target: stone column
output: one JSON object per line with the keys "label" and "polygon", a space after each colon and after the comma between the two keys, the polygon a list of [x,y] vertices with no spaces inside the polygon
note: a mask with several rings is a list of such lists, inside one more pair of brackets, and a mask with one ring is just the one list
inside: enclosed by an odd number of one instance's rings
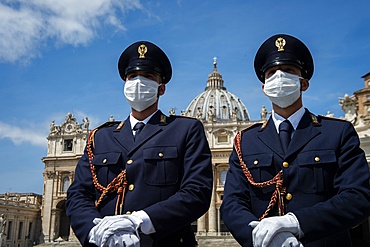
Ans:
{"label": "stone column", "polygon": [[[209,227],[208,232],[209,232],[211,236],[213,232],[215,236],[216,235],[217,229],[217,218],[215,202],[215,195],[216,191],[215,190],[216,188],[215,183],[217,179],[214,179],[213,184],[212,195],[211,199],[210,208],[208,213],[209,219]],[[214,163],[213,166],[213,176],[216,177],[216,171]]]}
{"label": "stone column", "polygon": [[79,241],[75,235],[74,231],[73,230],[71,226],[70,228],[70,233],[68,241],[71,242],[78,242]]}
{"label": "stone column", "polygon": [[44,202],[42,210],[42,227],[44,238],[44,242],[52,242],[53,233],[51,228],[52,222],[52,209],[53,201],[54,177],[54,173],[52,172],[47,172],[45,176],[44,198]]}
{"label": "stone column", "polygon": [[220,209],[221,208],[217,207],[217,232],[220,233],[221,231],[221,216]]}
{"label": "stone column", "polygon": [[204,234],[206,231],[205,222],[206,224],[205,219],[205,213],[204,215],[200,217],[197,221],[197,234],[200,235]]}
{"label": "stone column", "polygon": [[56,222],[57,218],[57,213],[55,209],[52,209],[51,221],[50,236],[50,237],[52,243],[56,238],[57,240],[56,231],[57,230],[59,230],[55,228],[57,228]]}

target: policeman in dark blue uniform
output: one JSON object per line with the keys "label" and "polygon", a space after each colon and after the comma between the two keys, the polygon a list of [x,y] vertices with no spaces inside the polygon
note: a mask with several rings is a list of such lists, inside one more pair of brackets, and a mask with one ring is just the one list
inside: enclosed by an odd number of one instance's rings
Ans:
{"label": "policeman in dark blue uniform", "polygon": [[314,69],[313,60],[307,46],[296,38],[282,33],[271,37],[263,43],[256,54],[254,65],[257,76],[262,83],[262,90],[272,103],[273,111],[269,120],[263,124],[256,124],[237,134],[234,143],[234,148],[230,158],[230,168],[227,175],[221,212],[226,225],[238,242],[243,246],[303,246],[308,247],[339,246],[343,247],[352,246],[348,230],[364,221],[370,214],[369,168],[363,151],[359,148],[359,138],[351,123],[341,120],[314,115],[302,106],[302,92],[307,91]]}
{"label": "policeman in dark blue uniform", "polygon": [[124,94],[132,109],[130,116],[123,122],[109,122],[93,130],[90,135],[85,151],[76,168],[74,181],[68,190],[66,208],[73,230],[83,246],[191,246],[196,246],[194,233],[190,225],[208,210],[211,198],[212,184],[212,174],[211,155],[202,124],[199,120],[175,116],[165,116],[158,108],[158,98],[164,94],[166,84],[171,79],[172,71],[169,59],[159,47],[147,41],[140,41],[129,46],[122,54],[117,65],[121,78],[125,81]]}

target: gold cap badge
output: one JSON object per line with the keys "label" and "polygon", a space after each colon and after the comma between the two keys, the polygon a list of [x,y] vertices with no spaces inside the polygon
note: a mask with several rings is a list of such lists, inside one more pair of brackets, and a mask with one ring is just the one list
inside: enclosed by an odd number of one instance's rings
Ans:
{"label": "gold cap badge", "polygon": [[278,51],[284,51],[284,47],[286,44],[286,42],[284,38],[280,37],[275,41],[275,45],[278,49]]}
{"label": "gold cap badge", "polygon": [[140,54],[139,58],[145,58],[145,54],[147,53],[147,46],[143,44],[141,44],[138,48],[138,53]]}

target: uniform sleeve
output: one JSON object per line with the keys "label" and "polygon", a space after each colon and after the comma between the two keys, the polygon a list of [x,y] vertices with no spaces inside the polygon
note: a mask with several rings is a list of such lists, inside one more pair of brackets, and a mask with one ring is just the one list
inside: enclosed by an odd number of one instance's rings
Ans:
{"label": "uniform sleeve", "polygon": [[88,157],[85,149],[84,154],[79,161],[76,167],[75,173],[74,180],[69,188],[67,192],[66,211],[68,217],[69,217],[72,229],[83,246],[95,246],[88,243],[88,235],[91,229],[94,225],[93,220],[95,218],[101,218],[99,213],[95,206],[95,188],[92,181],[91,173],[89,167]]}
{"label": "uniform sleeve", "polygon": [[[181,229],[197,219],[205,213],[206,213],[209,207],[212,193],[213,178],[212,171],[211,154],[205,134],[201,122],[192,120],[185,123],[188,125],[180,126],[178,131],[187,131],[186,141],[183,145],[183,174],[180,185],[179,191],[167,199],[154,204],[144,209],[150,217],[156,231],[156,237],[159,238]],[[188,127],[189,122],[190,126]]]}
{"label": "uniform sleeve", "polygon": [[292,211],[299,220],[301,228],[304,233],[306,242],[311,242],[341,232],[345,231],[359,224],[370,215],[370,200],[369,177],[369,171],[367,162],[363,151],[359,146],[359,138],[351,123],[344,122],[338,130],[338,135],[341,136],[338,150],[337,161],[337,170],[334,181],[334,188],[337,194],[326,201],[317,204],[313,206]]}
{"label": "uniform sleeve", "polygon": [[221,208],[222,219],[229,230],[238,243],[244,247],[252,247],[252,228],[248,224],[254,220],[259,220],[250,211],[250,198],[248,182],[240,166],[238,157],[234,148],[229,161],[230,167],[228,171],[224,188],[224,196]]}

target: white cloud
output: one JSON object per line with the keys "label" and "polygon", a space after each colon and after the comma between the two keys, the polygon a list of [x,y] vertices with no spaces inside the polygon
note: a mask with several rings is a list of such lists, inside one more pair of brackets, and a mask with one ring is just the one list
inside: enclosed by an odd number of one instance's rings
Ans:
{"label": "white cloud", "polygon": [[[65,121],[67,113],[54,113],[53,115],[49,116],[47,120],[36,123],[29,122],[29,121],[21,123],[22,122],[17,122],[19,126],[27,126],[27,128],[20,127],[4,122],[0,122],[0,139],[7,139],[16,145],[19,145],[25,143],[32,144],[30,145],[45,148],[47,147],[47,137],[49,134],[49,129],[51,121],[55,121],[55,125],[58,126],[62,125]],[[90,130],[101,124],[109,120],[107,119],[101,119],[98,115],[92,114],[88,114],[82,111],[74,110],[73,116],[76,120],[78,124],[82,124],[84,119],[88,116],[90,123]]]}
{"label": "white cloud", "polygon": [[106,25],[111,26],[121,31],[126,30],[122,22],[122,17],[127,11],[135,9],[143,9],[140,0],[64,0],[60,1],[40,0],[8,0],[0,2],[0,62],[8,62],[27,61],[40,55],[41,48],[47,44],[54,43],[60,46],[65,45],[71,45],[75,46],[89,44],[97,35],[97,31]]}
{"label": "white cloud", "polygon": [[19,145],[23,143],[31,143],[31,145],[42,147],[46,147],[47,145],[47,140],[45,135],[41,133],[37,133],[32,129],[22,129],[18,127],[4,123],[0,122],[0,139],[10,139],[14,144]]}

